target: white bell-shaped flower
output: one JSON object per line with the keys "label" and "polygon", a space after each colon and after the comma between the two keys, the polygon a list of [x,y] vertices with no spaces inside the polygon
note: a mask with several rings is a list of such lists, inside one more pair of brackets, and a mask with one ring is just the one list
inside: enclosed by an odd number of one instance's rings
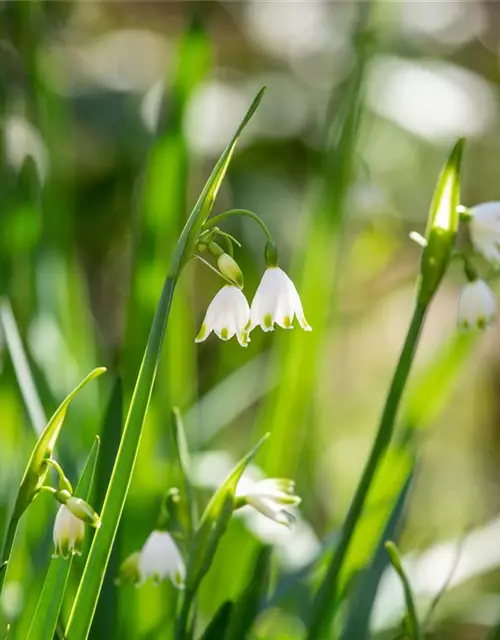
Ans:
{"label": "white bell-shaped flower", "polygon": [[185,567],[183,559],[179,550],[175,542],[172,537],[168,532],[155,530],[149,536],[140,552],[138,563],[138,567],[141,583],[151,579],[157,583],[161,582],[168,577],[174,586],[180,589],[184,588],[185,572]]}
{"label": "white bell-shaped flower", "polygon": [[472,242],[476,251],[482,254],[486,260],[495,265],[500,266],[500,202],[494,201],[478,205],[469,209],[470,216],[469,225]]}
{"label": "white bell-shaped flower", "polygon": [[250,332],[259,324],[264,332],[273,331],[275,323],[284,328],[289,329],[293,328],[293,321],[296,316],[300,326],[306,331],[312,330],[305,317],[301,301],[295,285],[285,272],[278,267],[268,267],[264,273],[251,304],[250,317]]}
{"label": "white bell-shaped flower", "polygon": [[250,506],[263,515],[280,524],[290,526],[295,520],[292,514],[285,509],[288,507],[297,506],[302,500],[294,494],[294,489],[295,485],[293,481],[288,479],[278,479],[270,478],[255,482],[247,483],[243,491],[237,490],[237,498],[241,504]]}
{"label": "white bell-shaped flower", "polygon": [[82,550],[83,541],[85,533],[85,526],[83,521],[75,516],[70,511],[65,505],[61,505],[56,515],[53,532],[53,539],[55,548],[53,556],[55,558],[60,557],[67,558],[71,555],[77,554],[80,555]]}
{"label": "white bell-shaped flower", "polygon": [[241,346],[247,346],[249,341],[248,330],[250,311],[248,303],[243,293],[238,287],[230,285],[226,285],[215,295],[208,308],[200,330],[194,342],[202,342],[207,338],[212,331],[221,339],[225,341],[236,335]]}
{"label": "white bell-shaped flower", "polygon": [[471,329],[476,328],[483,329],[487,326],[492,323],[496,315],[497,305],[495,295],[488,285],[482,279],[478,279],[464,286],[461,292],[458,305],[458,324],[461,329]]}

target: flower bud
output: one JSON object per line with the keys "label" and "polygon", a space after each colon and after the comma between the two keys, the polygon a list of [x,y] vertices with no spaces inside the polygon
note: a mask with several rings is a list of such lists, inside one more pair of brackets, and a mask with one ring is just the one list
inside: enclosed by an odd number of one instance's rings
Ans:
{"label": "flower bud", "polygon": [[440,175],[433,198],[430,209],[426,234],[427,244],[423,251],[421,265],[421,272],[418,296],[419,303],[425,306],[429,303],[436,291],[451,259],[459,224],[459,215],[457,210],[460,196],[460,169],[464,140],[460,139],[454,147]]}
{"label": "flower bud", "polygon": [[120,566],[118,576],[115,581],[115,584],[119,585],[128,583],[137,584],[140,580],[140,573],[139,566],[140,552],[136,551],[127,557]]}
{"label": "flower bud", "polygon": [[243,288],[244,282],[243,275],[240,268],[234,259],[230,255],[226,253],[222,253],[217,259],[217,265],[221,274],[225,276],[229,280],[241,289]]}
{"label": "flower bud", "polygon": [[95,528],[99,528],[101,524],[100,517],[87,502],[82,499],[70,495],[68,491],[64,490],[60,491],[57,491],[54,495],[75,517]]}
{"label": "flower bud", "polygon": [[53,538],[55,549],[53,556],[55,558],[60,557],[67,558],[71,555],[76,554],[80,555],[82,548],[85,531],[85,526],[82,520],[73,515],[66,505],[61,505],[56,515],[53,532]]}

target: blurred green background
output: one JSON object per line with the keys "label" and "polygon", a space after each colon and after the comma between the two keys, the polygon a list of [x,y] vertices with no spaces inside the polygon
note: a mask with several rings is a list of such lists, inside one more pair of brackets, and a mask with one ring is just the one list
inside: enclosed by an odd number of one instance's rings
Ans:
{"label": "blurred green background", "polygon": [[[255,461],[265,474],[294,477],[303,500],[297,525],[291,532],[247,515],[234,518],[200,594],[200,618],[206,623],[223,601],[244,589],[261,543],[275,543],[273,582],[281,595],[260,613],[252,638],[286,640],[304,636],[303,605],[311,580],[302,570],[329,544],[344,517],[374,435],[377,419],[410,317],[420,249],[407,238],[411,229],[423,232],[429,203],[441,164],[457,136],[468,137],[461,199],[466,206],[499,198],[500,5],[495,2],[420,2],[204,1],[22,2],[0,1],[0,295],[0,524],[3,528],[36,434],[64,396],[95,366],[104,365],[110,371],[73,402],[57,453],[75,483],[97,432],[104,440],[94,503],[100,507],[119,438],[119,418],[102,433],[108,402],[127,408],[173,246],[210,171],[260,85],[269,86],[260,109],[243,136],[213,211],[244,207],[260,214],[278,241],[282,265],[297,284],[313,333],[254,331],[248,349],[212,338],[198,346],[193,341],[206,308],[222,282],[198,262],[188,264],[177,292],[135,474],[93,631],[92,638],[169,638],[175,594],[171,585],[115,588],[112,584],[118,561],[141,546],[155,523],[162,494],[179,481],[171,435],[171,406],[182,407],[202,502],[236,460],[268,429],[273,436]],[[457,565],[447,591],[437,607],[429,637],[482,640],[500,616],[500,363],[496,328],[481,337],[455,338],[456,298],[463,277],[454,266],[434,303],[418,355],[416,378],[428,381],[412,419],[426,427],[415,438],[418,463],[403,523],[401,547],[411,560],[410,577],[424,608]],[[0,620],[13,622],[12,639],[25,637],[49,561],[55,503],[43,496],[31,507],[18,535],[12,570],[0,604]],[[237,219],[224,226],[244,244],[236,254],[250,299],[264,270],[264,238],[250,220]],[[403,603],[399,584],[390,575],[382,582],[372,622],[376,636],[392,638]],[[38,392],[25,403],[15,372],[17,330]],[[447,369],[447,383],[424,376],[451,340],[454,355]],[[70,589],[75,590],[82,563],[76,561]]]}

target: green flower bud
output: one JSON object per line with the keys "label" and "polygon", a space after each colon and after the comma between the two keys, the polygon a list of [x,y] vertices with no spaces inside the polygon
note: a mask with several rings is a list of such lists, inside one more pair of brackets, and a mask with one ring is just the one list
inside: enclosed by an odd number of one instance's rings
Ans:
{"label": "green flower bud", "polygon": [[277,267],[278,263],[278,252],[276,244],[272,240],[268,240],[266,244],[265,249],[265,259],[267,267]]}
{"label": "green flower bud", "polygon": [[439,178],[430,208],[426,235],[427,243],[422,255],[420,280],[418,295],[418,302],[423,305],[427,305],[437,290],[451,259],[459,224],[459,213],[457,209],[459,205],[460,195],[460,167],[464,143],[464,139],[460,139],[453,148]]}
{"label": "green flower bud", "polygon": [[230,255],[226,253],[222,253],[217,259],[217,264],[220,272],[229,280],[241,289],[243,288],[244,282],[243,275],[240,268],[236,262]]}
{"label": "green flower bud", "polygon": [[67,507],[68,510],[77,518],[95,528],[99,528],[101,524],[100,517],[87,502],[82,499],[70,495],[68,491],[63,490],[61,491],[56,491],[55,496],[57,500]]}

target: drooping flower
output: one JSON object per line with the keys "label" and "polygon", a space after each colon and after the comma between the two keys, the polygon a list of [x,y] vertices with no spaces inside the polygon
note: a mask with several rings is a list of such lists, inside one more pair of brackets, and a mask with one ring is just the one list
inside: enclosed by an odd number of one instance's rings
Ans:
{"label": "drooping flower", "polygon": [[242,491],[237,491],[237,502],[238,506],[250,506],[265,516],[280,524],[290,526],[294,521],[293,515],[286,510],[287,507],[296,506],[301,502],[300,497],[296,496],[294,492],[295,485],[293,481],[288,479],[279,479],[269,478],[257,482],[253,482]]}
{"label": "drooping flower", "polygon": [[484,280],[477,279],[464,286],[461,292],[458,305],[458,324],[461,329],[471,329],[476,328],[483,329],[494,321],[496,313],[497,305],[495,296],[493,292]]}
{"label": "drooping flower", "polygon": [[250,311],[248,303],[243,293],[236,286],[226,285],[215,295],[208,308],[200,330],[194,342],[201,342],[205,340],[212,331],[221,339],[225,341],[236,335],[241,346],[247,346],[249,339],[247,327],[250,315]]}
{"label": "drooping flower", "polygon": [[470,218],[469,223],[471,238],[474,247],[486,260],[495,265],[500,266],[500,202],[494,201],[478,205],[469,209]]}
{"label": "drooping flower", "polygon": [[150,535],[143,546],[138,559],[138,566],[141,582],[144,582],[150,579],[158,583],[168,577],[174,586],[180,589],[184,588],[185,570],[184,561],[176,544],[172,537],[168,532],[164,531],[155,530]]}
{"label": "drooping flower", "polygon": [[56,515],[53,532],[53,539],[55,547],[53,557],[56,558],[60,556],[67,559],[70,555],[81,554],[82,546],[85,533],[85,526],[83,521],[75,516],[71,512],[65,505],[61,505]]}
{"label": "drooping flower", "polygon": [[284,271],[277,267],[268,267],[264,273],[251,304],[250,317],[250,332],[259,324],[264,332],[273,331],[275,323],[284,328],[289,329],[293,328],[293,321],[296,316],[300,326],[306,331],[312,330],[305,317],[299,295],[294,284]]}

